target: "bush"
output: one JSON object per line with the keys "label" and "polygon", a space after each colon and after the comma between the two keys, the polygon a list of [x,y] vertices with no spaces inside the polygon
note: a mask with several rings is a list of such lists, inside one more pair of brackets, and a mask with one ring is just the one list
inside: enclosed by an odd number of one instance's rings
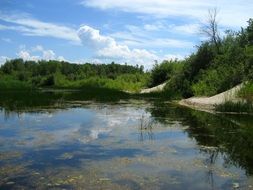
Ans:
{"label": "bush", "polygon": [[247,82],[242,88],[239,92],[238,95],[239,97],[244,98],[249,100],[253,100],[253,82],[251,81],[249,82]]}
{"label": "bush", "polygon": [[176,60],[173,60],[169,61],[164,61],[160,64],[156,64],[152,70],[151,73],[151,80],[149,86],[151,87],[156,86],[163,83],[164,82],[170,79],[170,78],[181,70],[183,66],[183,63]]}
{"label": "bush", "polygon": [[32,87],[28,82],[20,81],[10,76],[2,76],[4,75],[0,76],[0,89],[27,89],[32,88]]}

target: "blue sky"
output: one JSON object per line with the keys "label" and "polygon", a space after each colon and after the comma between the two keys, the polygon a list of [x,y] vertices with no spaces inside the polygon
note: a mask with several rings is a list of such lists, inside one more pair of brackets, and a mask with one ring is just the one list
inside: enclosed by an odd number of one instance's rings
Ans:
{"label": "blue sky", "polygon": [[119,63],[138,64],[143,64],[147,69],[151,67],[155,60],[162,61],[160,60],[177,58],[181,59],[188,55],[195,50],[195,46],[206,38],[200,33],[200,29],[207,17],[208,9],[218,8],[218,19],[221,32],[226,29],[239,30],[241,26],[246,26],[248,18],[253,17],[253,5],[252,0],[211,0],[207,1],[201,0],[115,0],[24,0],[0,0],[0,65],[7,59],[19,57],[27,60],[52,59],[65,60],[80,63],[88,62],[101,63],[107,63],[114,61]]}

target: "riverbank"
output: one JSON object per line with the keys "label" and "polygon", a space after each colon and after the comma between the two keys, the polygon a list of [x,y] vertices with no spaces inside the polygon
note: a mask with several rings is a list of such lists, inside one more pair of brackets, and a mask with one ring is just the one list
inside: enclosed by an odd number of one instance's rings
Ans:
{"label": "riverbank", "polygon": [[192,97],[187,99],[183,99],[178,102],[179,105],[188,107],[199,110],[204,111],[211,112],[215,112],[216,106],[224,104],[227,102],[231,102],[235,103],[245,101],[237,96],[237,95],[244,85],[244,83],[238,85],[233,88],[222,93],[218,94],[214,96],[208,97]]}
{"label": "riverbank", "polygon": [[140,94],[151,93],[155,92],[159,92],[163,91],[164,87],[166,86],[167,82],[163,83],[157,86],[151,88],[143,89],[140,91]]}

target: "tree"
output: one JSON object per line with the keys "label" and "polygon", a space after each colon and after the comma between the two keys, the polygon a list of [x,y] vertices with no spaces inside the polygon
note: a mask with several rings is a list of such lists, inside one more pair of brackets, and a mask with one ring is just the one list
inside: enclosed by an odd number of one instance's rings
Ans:
{"label": "tree", "polygon": [[249,19],[248,23],[248,27],[246,29],[247,35],[248,45],[253,45],[253,19],[251,19],[253,18]]}
{"label": "tree", "polygon": [[218,26],[217,15],[218,13],[217,8],[213,8],[215,9],[210,9],[208,12],[207,20],[207,24],[204,25],[202,29],[202,33],[204,33],[210,40],[215,46],[215,47],[218,53],[219,52],[219,48],[221,43],[220,33],[219,35]]}

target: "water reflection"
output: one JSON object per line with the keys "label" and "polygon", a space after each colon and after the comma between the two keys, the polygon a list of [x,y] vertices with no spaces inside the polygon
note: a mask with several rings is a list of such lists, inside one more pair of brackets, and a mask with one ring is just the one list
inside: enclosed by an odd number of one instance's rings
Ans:
{"label": "water reflection", "polygon": [[118,189],[230,189],[238,185],[243,189],[250,189],[252,184],[249,180],[253,173],[253,118],[249,116],[223,115],[214,115],[207,113],[195,111],[179,107],[173,104],[150,100],[139,100],[126,98],[109,98],[108,102],[104,96],[101,100],[98,96],[96,101],[89,95],[78,92],[61,92],[23,92],[0,95],[0,178],[0,187],[4,189],[32,188],[43,189],[47,188],[60,189]]}
{"label": "water reflection", "polygon": [[155,119],[146,113],[146,115],[142,114],[141,119],[140,117],[139,132],[139,141],[141,141],[150,140],[150,141],[154,140],[155,137],[153,132],[154,122]]}
{"label": "water reflection", "polygon": [[[180,120],[183,126],[190,126],[185,130],[190,138],[194,138],[198,145],[202,146],[213,147],[217,147],[218,152],[225,153],[226,166],[231,165],[236,165],[242,167],[246,170],[247,174],[253,174],[253,150],[253,117],[244,115],[212,115],[208,113],[196,111],[188,109],[183,109],[176,107],[173,109],[163,104],[159,104],[149,109],[151,114],[157,118],[158,118],[160,122],[169,123],[165,118],[170,118],[170,120]],[[203,151],[202,149],[199,150]]]}

